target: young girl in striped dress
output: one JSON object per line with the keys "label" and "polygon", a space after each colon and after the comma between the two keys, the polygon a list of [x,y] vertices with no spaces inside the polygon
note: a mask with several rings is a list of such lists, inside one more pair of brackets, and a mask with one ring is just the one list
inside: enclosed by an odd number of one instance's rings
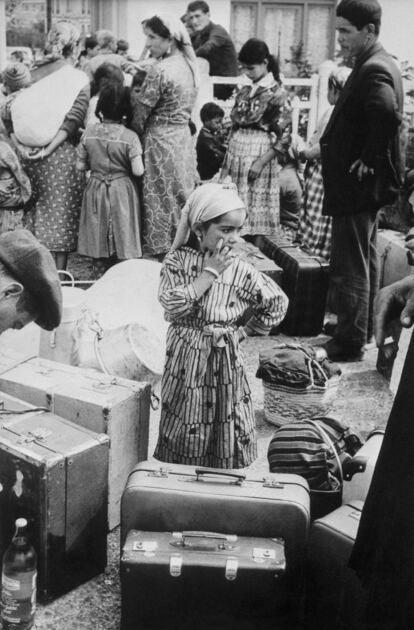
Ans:
{"label": "young girl in striped dress", "polygon": [[[250,391],[246,378],[240,344],[247,335],[266,334],[283,319],[287,306],[287,298],[280,288],[267,276],[263,275],[248,263],[232,256],[232,248],[238,240],[246,217],[245,206],[232,185],[211,183],[200,186],[190,196],[185,206],[172,249],[163,262],[159,292],[159,298],[170,326],[168,330],[166,360],[161,389],[162,405],[159,437],[154,456],[161,461],[224,468],[240,468],[250,465],[257,456],[253,409]],[[250,305],[255,313],[244,327],[238,327],[236,322]],[[191,228],[198,241],[198,249],[183,245],[187,242]]]}

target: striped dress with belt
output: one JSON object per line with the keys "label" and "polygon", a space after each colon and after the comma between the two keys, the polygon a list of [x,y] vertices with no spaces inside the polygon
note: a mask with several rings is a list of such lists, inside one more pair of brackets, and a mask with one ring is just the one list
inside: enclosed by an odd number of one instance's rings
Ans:
{"label": "striped dress with belt", "polygon": [[252,400],[239,345],[247,333],[235,323],[250,305],[255,313],[245,327],[256,334],[265,334],[282,320],[287,308],[287,298],[281,289],[268,277],[263,275],[248,263],[235,258],[231,265],[213,283],[209,290],[198,300],[192,283],[200,275],[203,265],[203,254],[188,247],[183,247],[165,257],[161,277],[159,299],[164,309],[166,319],[171,322],[167,335],[167,351],[161,391],[162,405],[159,437],[154,456],[161,461],[219,468],[240,468],[250,465],[257,456]]}

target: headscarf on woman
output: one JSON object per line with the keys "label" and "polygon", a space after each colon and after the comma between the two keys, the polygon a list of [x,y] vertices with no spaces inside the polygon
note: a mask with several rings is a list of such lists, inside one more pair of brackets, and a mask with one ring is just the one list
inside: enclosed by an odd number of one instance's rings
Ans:
{"label": "headscarf on woman", "polygon": [[60,56],[65,56],[65,51],[69,49],[74,48],[80,39],[80,31],[76,25],[68,21],[63,20],[54,24],[48,33],[45,46],[48,53]]}
{"label": "headscarf on woman", "polygon": [[192,229],[196,223],[203,223],[237,209],[245,209],[244,204],[237,192],[237,188],[233,183],[208,183],[200,186],[192,192],[184,206],[171,251],[175,250],[186,243]]}
{"label": "headscarf on woman", "polygon": [[199,85],[199,76],[196,56],[192,45],[190,36],[185,26],[180,19],[168,14],[156,14],[156,15],[168,30],[171,36],[181,45],[180,49],[193,74],[195,85],[197,88]]}

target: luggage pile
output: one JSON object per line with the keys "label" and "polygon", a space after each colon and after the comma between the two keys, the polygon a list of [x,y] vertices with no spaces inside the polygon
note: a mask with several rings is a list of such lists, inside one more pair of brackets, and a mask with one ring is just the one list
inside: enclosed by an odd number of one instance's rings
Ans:
{"label": "luggage pile", "polygon": [[107,532],[119,524],[121,496],[130,470],[139,461],[147,458],[150,397],[150,384],[109,377],[99,372],[24,355],[11,351],[3,351],[0,361],[0,554],[13,536],[15,519],[25,517],[38,555],[38,594],[40,598],[60,595],[103,571],[107,561]]}
{"label": "luggage pile", "polygon": [[309,494],[307,481],[297,475],[271,475],[264,480],[244,475],[240,472],[178,465],[159,466],[144,461],[132,471],[122,498],[121,515],[121,544],[122,630],[155,628],[159,630],[225,628],[274,628],[276,623],[286,621],[286,628],[293,628],[303,585],[304,561],[309,522]]}

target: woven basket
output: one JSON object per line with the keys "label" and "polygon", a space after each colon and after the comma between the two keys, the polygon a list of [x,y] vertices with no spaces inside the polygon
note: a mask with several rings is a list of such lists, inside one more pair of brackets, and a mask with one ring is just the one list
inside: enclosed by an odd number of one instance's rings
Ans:
{"label": "woven basket", "polygon": [[267,422],[278,427],[290,422],[308,419],[315,415],[326,415],[329,411],[336,397],[340,376],[335,376],[326,381],[325,386],[320,386],[313,384],[304,389],[293,388],[265,381],[263,381],[264,397],[264,417]]}

